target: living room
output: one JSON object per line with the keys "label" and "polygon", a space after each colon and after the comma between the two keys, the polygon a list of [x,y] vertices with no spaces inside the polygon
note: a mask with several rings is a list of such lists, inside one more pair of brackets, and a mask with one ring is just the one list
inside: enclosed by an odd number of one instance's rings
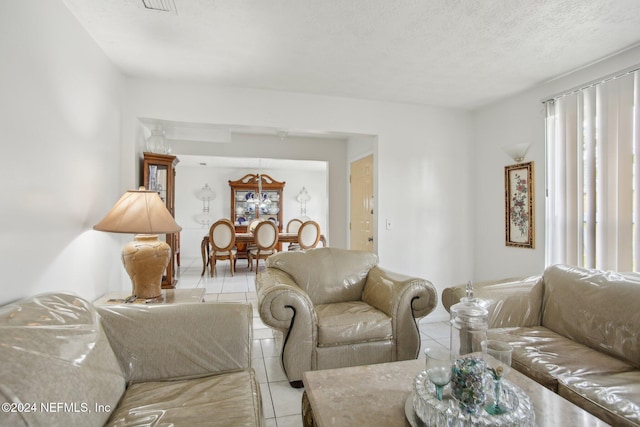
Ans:
{"label": "living room", "polygon": [[[1,304],[44,292],[69,291],[91,301],[110,291],[129,290],[130,281],[121,265],[120,252],[131,236],[97,232],[92,229],[126,190],[140,186],[141,155],[145,148],[139,118],[146,117],[197,123],[229,124],[276,129],[295,129],[372,136],[377,178],[377,254],[383,267],[432,281],[439,294],[448,286],[474,281],[538,274],[545,269],[545,119],[542,100],[640,64],[640,33],[628,29],[640,27],[633,13],[623,22],[619,44],[575,44],[582,58],[572,65],[559,56],[556,63],[540,53],[543,66],[555,72],[544,79],[528,78],[514,65],[514,72],[525,81],[514,91],[497,86],[493,97],[474,106],[456,106],[460,99],[452,99],[451,104],[427,104],[349,97],[290,90],[272,90],[160,78],[152,69],[147,76],[130,76],[119,69],[89,34],[64,1],[22,0],[0,4],[1,49],[5,64],[0,68],[2,125],[6,159],[3,173],[6,183],[2,188],[3,269],[7,274],[0,296]],[[514,163],[501,148],[520,143],[531,144],[525,160],[535,163],[535,248],[527,249],[504,246],[504,166]],[[328,191],[335,195],[329,238],[333,247],[348,248],[347,165],[358,156],[349,152]],[[435,322],[449,318],[441,303],[430,316]],[[271,158],[269,147],[265,145],[254,157]],[[384,219],[389,219],[394,227],[385,227]],[[474,68],[472,62],[460,66]]]}
{"label": "living room", "polygon": [[[3,186],[3,200],[12,202],[5,210],[5,263],[8,278],[1,297],[3,303],[42,291],[66,289],[93,300],[105,292],[129,286],[119,258],[121,238],[91,230],[125,190],[138,187],[142,144],[137,117],[154,117],[202,123],[228,123],[289,129],[329,130],[376,136],[378,218],[390,218],[394,224],[392,231],[377,223],[377,249],[383,264],[391,269],[428,278],[440,289],[454,283],[537,273],[545,266],[544,191],[537,191],[535,203],[536,226],[535,250],[504,247],[503,167],[513,162],[500,148],[524,141],[531,144],[526,160],[536,163],[536,188],[544,188],[544,131],[543,98],[628,68],[640,62],[640,47],[634,46],[604,60],[600,57],[589,58],[589,66],[476,109],[466,109],[385,102],[288,92],[214,86],[197,83],[126,77],[109,60],[62,2],[24,2],[5,4],[3,50],[10,64],[3,68],[3,113],[9,159],[4,170],[12,185]],[[334,246],[345,247],[346,221],[331,223],[331,241]],[[35,256],[33,241],[46,242]],[[269,156],[267,147],[255,156]]]}

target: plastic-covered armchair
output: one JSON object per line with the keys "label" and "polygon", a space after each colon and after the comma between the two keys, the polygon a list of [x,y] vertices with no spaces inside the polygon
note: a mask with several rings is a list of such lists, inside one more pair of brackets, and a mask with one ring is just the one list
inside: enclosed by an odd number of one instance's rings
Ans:
{"label": "plastic-covered armchair", "polygon": [[303,373],[308,371],[414,359],[419,355],[420,337],[417,320],[432,312],[437,304],[437,293],[432,284],[426,280],[392,273],[377,266],[379,258],[373,253],[326,247],[300,252],[294,251],[275,254],[266,260],[266,270],[258,275],[256,281],[260,317],[265,324],[282,332],[284,336],[281,351],[281,363],[292,387],[300,387]]}

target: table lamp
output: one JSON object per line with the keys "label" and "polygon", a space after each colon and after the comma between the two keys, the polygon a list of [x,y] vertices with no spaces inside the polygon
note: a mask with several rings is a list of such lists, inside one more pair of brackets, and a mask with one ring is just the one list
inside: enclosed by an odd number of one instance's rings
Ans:
{"label": "table lamp", "polygon": [[133,241],[126,244],[123,249],[122,258],[124,266],[132,281],[133,295],[140,299],[148,299],[160,297],[162,277],[171,257],[171,247],[165,242],[159,241],[157,234],[161,233],[166,234],[177,233],[182,229],[176,222],[156,192],[142,189],[126,191],[101,222],[92,227],[96,230],[119,233],[129,233],[136,234]]}

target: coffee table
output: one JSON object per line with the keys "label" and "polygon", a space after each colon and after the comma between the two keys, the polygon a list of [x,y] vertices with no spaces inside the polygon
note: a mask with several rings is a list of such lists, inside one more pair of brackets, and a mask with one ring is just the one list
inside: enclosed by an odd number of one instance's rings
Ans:
{"label": "coffee table", "polygon": [[[405,404],[411,393],[415,376],[424,369],[425,360],[414,360],[318,371],[310,371],[303,374],[305,393],[303,404],[303,417],[307,426],[312,418],[316,427],[348,427],[359,426],[410,427],[405,412]],[[510,381],[522,389],[530,398],[534,406],[537,426],[608,426],[606,423],[513,369],[505,377]]]}

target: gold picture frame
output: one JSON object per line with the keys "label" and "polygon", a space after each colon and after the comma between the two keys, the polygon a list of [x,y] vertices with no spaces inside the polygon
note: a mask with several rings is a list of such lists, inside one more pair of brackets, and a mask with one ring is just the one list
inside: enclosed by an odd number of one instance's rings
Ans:
{"label": "gold picture frame", "polygon": [[534,240],[534,171],[533,162],[521,163],[515,165],[505,166],[505,241],[506,246],[529,248],[533,249],[535,247]]}

